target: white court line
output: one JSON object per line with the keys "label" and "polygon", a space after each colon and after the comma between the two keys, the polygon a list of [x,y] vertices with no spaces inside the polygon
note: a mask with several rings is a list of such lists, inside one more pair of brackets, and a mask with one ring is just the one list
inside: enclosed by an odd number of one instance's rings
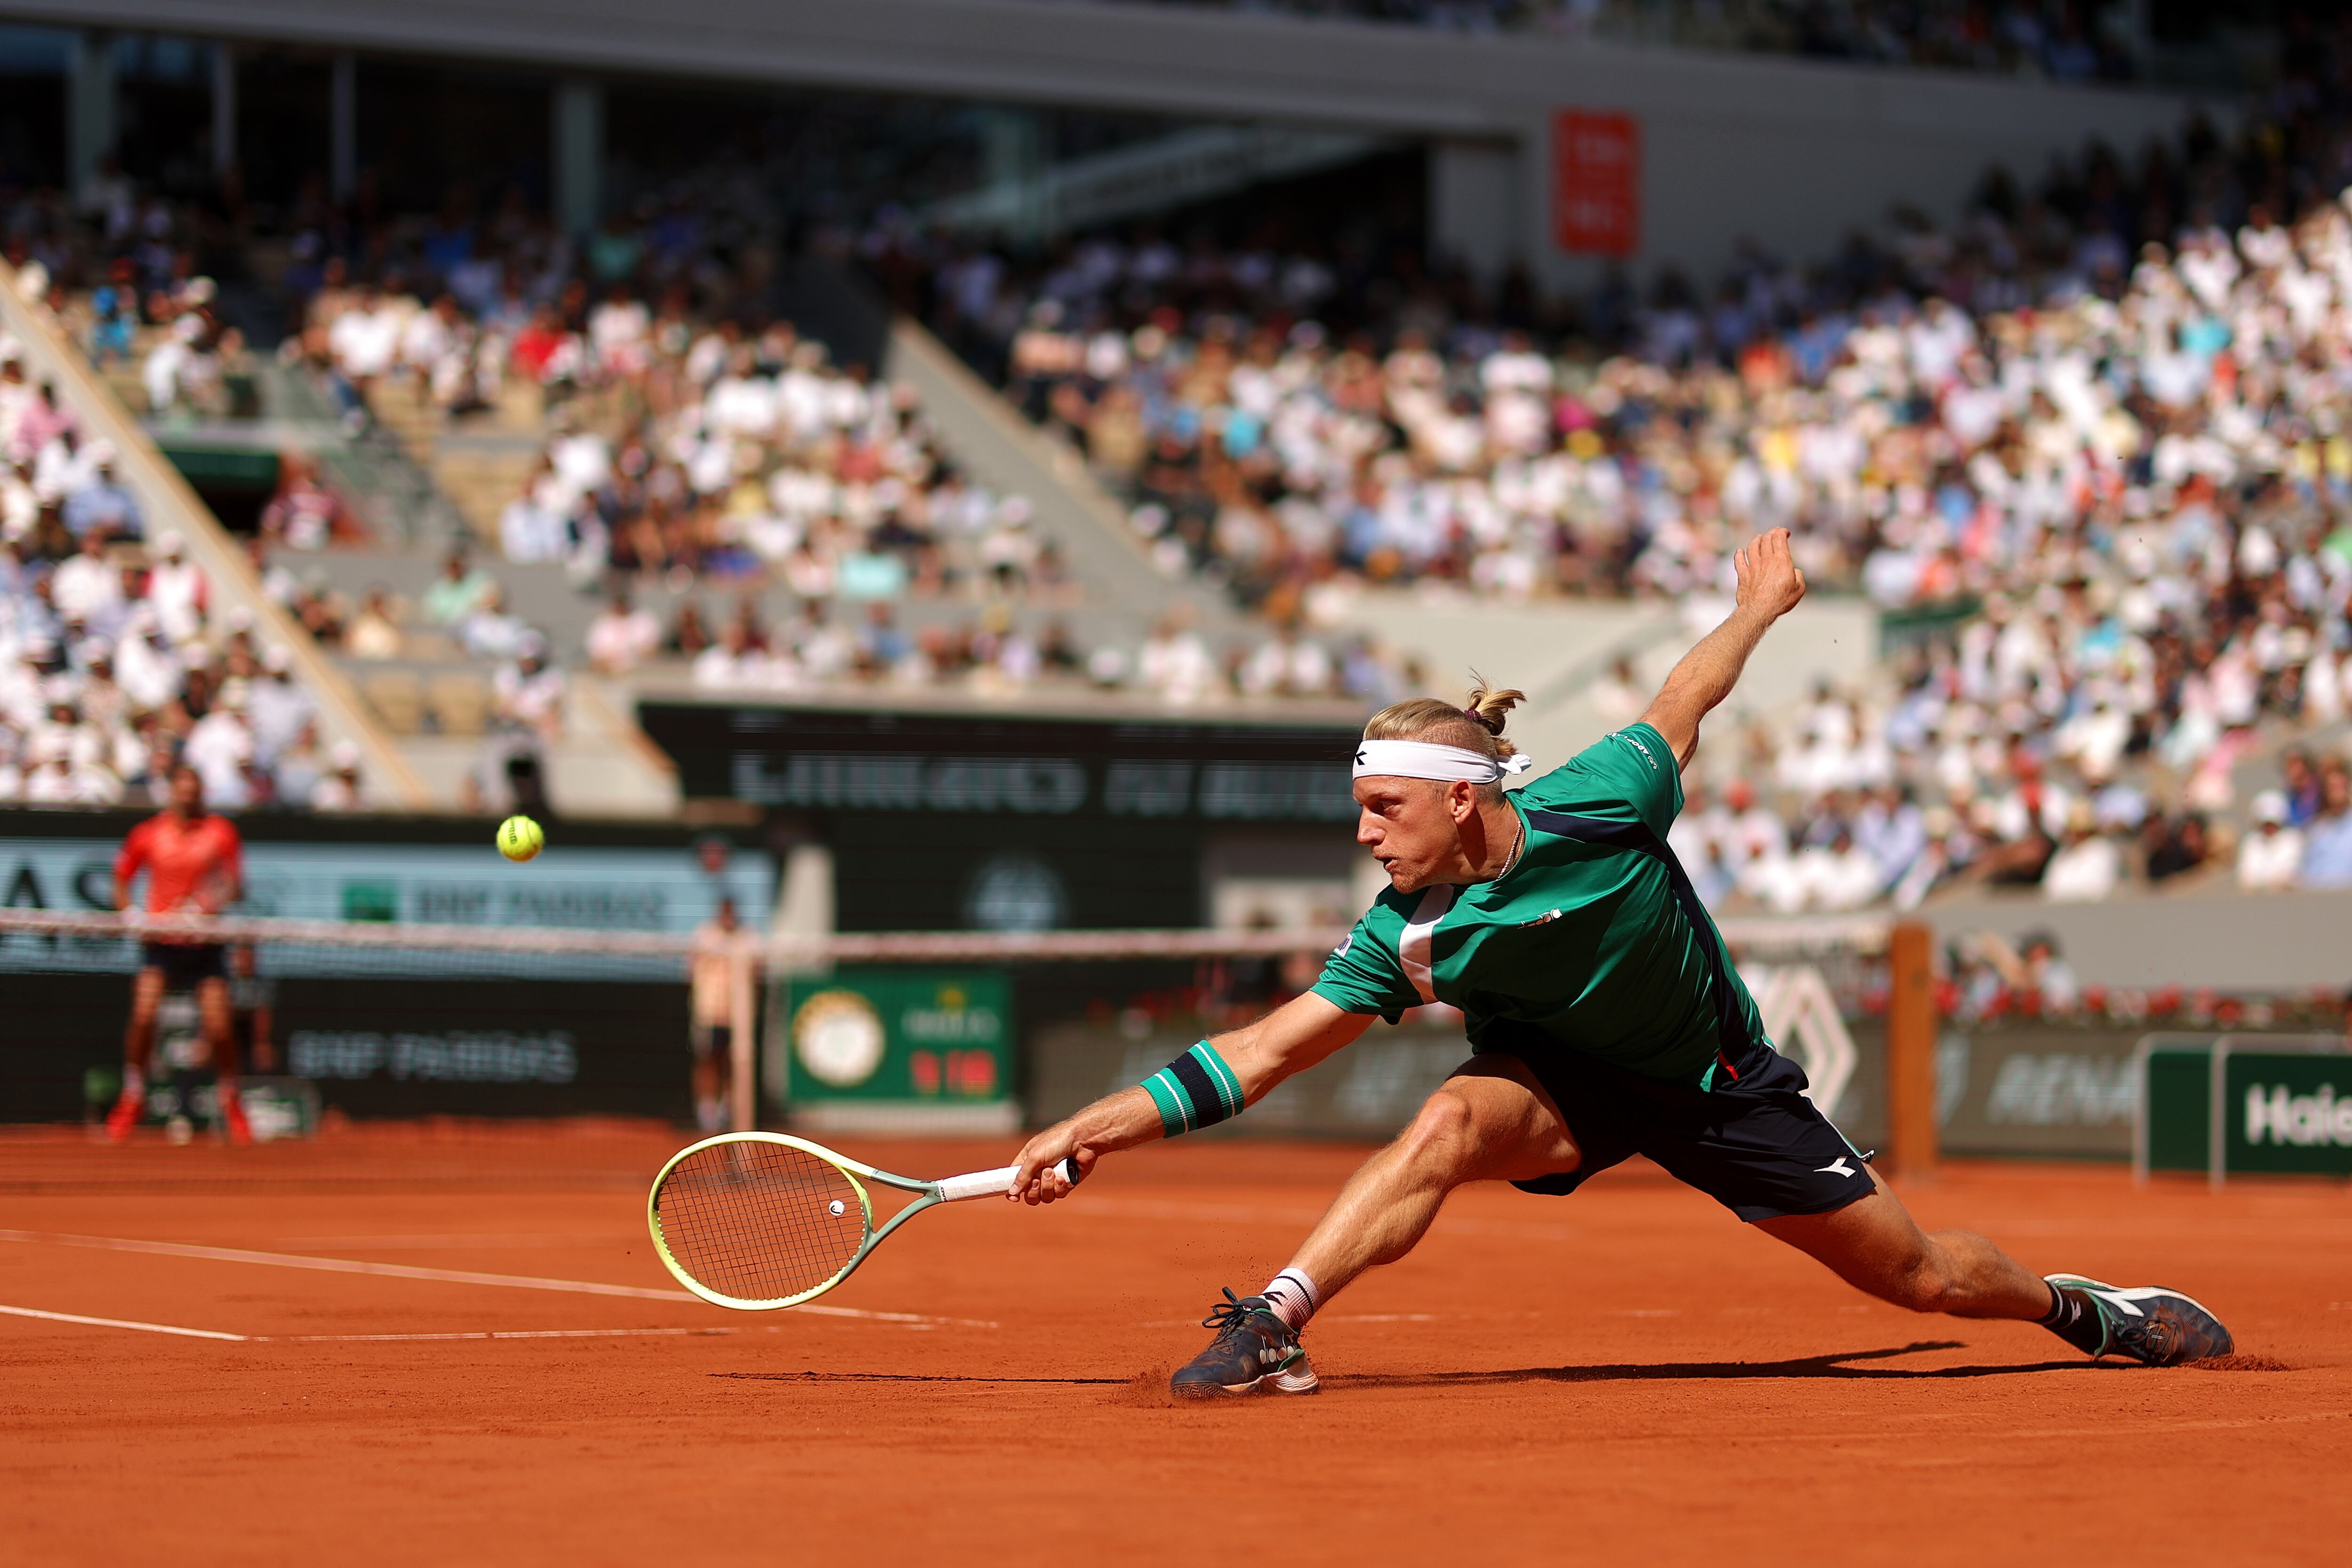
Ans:
{"label": "white court line", "polygon": [[582,1248],[614,1243],[614,1237],[610,1231],[595,1233],[520,1233],[505,1235],[484,1233],[437,1235],[359,1235],[274,1237],[281,1244],[369,1249],[421,1250],[460,1249],[514,1249],[530,1247]]}
{"label": "white court line", "polygon": [[635,1337],[691,1337],[736,1335],[750,1332],[777,1332],[777,1328],[751,1329],[719,1327],[665,1328],[468,1331],[357,1334],[316,1334],[251,1337],[257,1341],[296,1343],[432,1342]]}
{"label": "white court line", "polygon": [[[99,1249],[393,1278],[669,1301],[698,1302],[699,1299],[686,1291],[547,1278],[487,1273],[133,1239],[0,1229],[0,1241],[68,1246]],[[924,1329],[945,1325],[997,1328],[995,1322],[805,1303],[784,1310],[891,1323]]]}
{"label": "white court line", "polygon": [[249,1342],[252,1337],[235,1333],[147,1322],[50,1311],[11,1306],[0,1305],[0,1314],[39,1320],[236,1342]]}
{"label": "white court line", "polygon": [[0,1314],[46,1321],[234,1342],[258,1343],[271,1342],[298,1343],[475,1341],[596,1338],[729,1336],[750,1332],[778,1332],[776,1328],[689,1327],[355,1334],[247,1335],[216,1331],[0,1305]]}

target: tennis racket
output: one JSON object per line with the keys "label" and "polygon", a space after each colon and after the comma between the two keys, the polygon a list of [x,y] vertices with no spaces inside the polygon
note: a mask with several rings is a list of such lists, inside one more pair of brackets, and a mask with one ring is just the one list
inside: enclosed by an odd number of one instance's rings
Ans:
{"label": "tennis racket", "polygon": [[[656,1252],[668,1270],[693,1294],[721,1307],[756,1310],[789,1308],[820,1296],[846,1279],[881,1242],[916,1214],[937,1205],[1004,1194],[1020,1169],[1013,1165],[929,1182],[880,1171],[798,1137],[747,1131],[706,1139],[677,1152],[657,1174],[648,1198],[648,1226]],[[916,1201],[876,1228],[866,1182],[919,1194]],[[1075,1184],[1080,1173],[1074,1156],[1064,1163],[1065,1175]]]}

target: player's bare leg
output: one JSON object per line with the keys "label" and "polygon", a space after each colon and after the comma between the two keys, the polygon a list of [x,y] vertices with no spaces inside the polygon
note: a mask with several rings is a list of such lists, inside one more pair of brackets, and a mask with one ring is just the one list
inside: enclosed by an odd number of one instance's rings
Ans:
{"label": "player's bare leg", "polygon": [[1976,1232],[1956,1229],[1925,1233],[1874,1171],[1870,1172],[1875,1190],[1867,1196],[1827,1213],[1761,1219],[1756,1227],[1815,1258],[1857,1289],[1910,1310],[1973,1318],[2039,1320],[2050,1310],[2050,1291],[2042,1279]]}
{"label": "player's bare leg", "polygon": [[215,1090],[223,1129],[232,1144],[245,1145],[253,1142],[238,1093],[239,1062],[236,1056],[228,984],[216,975],[199,981],[196,992],[202,1030],[209,1050],[215,1075]]}
{"label": "player's bare leg", "polygon": [[697,1056],[691,1068],[691,1082],[698,1128],[707,1134],[723,1130],[730,1084],[730,1063],[728,1053],[714,1047]]}
{"label": "player's bare leg", "polygon": [[1402,1258],[1418,1243],[1454,1188],[1478,1180],[1519,1181],[1575,1171],[1580,1159],[1573,1137],[1550,1098],[1516,1058],[1493,1054],[1470,1060],[1432,1095],[1403,1133],[1370,1159],[1349,1179],[1290,1265],[1313,1281],[1318,1303],[1330,1298],[1365,1269]]}
{"label": "player's bare leg", "polygon": [[159,967],[142,967],[134,977],[131,1014],[125,1035],[123,1083],[116,1103],[105,1122],[110,1140],[120,1142],[127,1139],[143,1110],[146,1076],[154,1039],[156,1016],[164,989],[164,974]]}
{"label": "player's bare leg", "polygon": [[1454,1187],[1477,1180],[1527,1180],[1576,1170],[1580,1154],[1556,1105],[1517,1058],[1500,1055],[1474,1058],[1430,1097],[1407,1130],[1353,1174],[1292,1262],[1260,1296],[1235,1299],[1230,1289],[1204,1324],[1219,1328],[1216,1341],[1171,1379],[1171,1391],[1185,1397],[1255,1392],[1307,1393],[1318,1384],[1297,1337],[1307,1316],[1365,1269],[1401,1258],[1417,1244]]}
{"label": "player's bare leg", "polygon": [[[1454,1187],[1476,1180],[1522,1181],[1576,1171],[1581,1155],[1556,1105],[1517,1058],[1495,1054],[1475,1059],[1430,1098],[1405,1133],[1359,1168],[1297,1255],[1260,1297],[1233,1299],[1212,1312],[1219,1338],[1171,1382],[1176,1393],[1310,1392],[1317,1384],[1297,1336],[1310,1314],[1363,1270],[1403,1257],[1423,1236]],[[1819,1259],[1857,1288],[1916,1311],[2039,1322],[2093,1356],[2114,1353],[2159,1364],[2229,1352],[2228,1331],[2196,1301],[2159,1287],[2123,1290],[2071,1276],[2037,1277],[1979,1234],[1958,1229],[1925,1234],[1874,1171],[1872,1194],[1826,1213],[1761,1219],[1759,1227]]]}
{"label": "player's bare leg", "polygon": [[2156,1365],[2228,1353],[2233,1345],[2227,1328],[2194,1300],[2158,1286],[2122,1289],[2073,1275],[2037,1276],[1978,1233],[1957,1228],[1926,1234],[1874,1170],[1874,1193],[1832,1212],[1759,1220],[1758,1227],[1819,1260],[1853,1286],[1913,1310],[1970,1318],[2037,1321],[2093,1356],[2114,1353]]}

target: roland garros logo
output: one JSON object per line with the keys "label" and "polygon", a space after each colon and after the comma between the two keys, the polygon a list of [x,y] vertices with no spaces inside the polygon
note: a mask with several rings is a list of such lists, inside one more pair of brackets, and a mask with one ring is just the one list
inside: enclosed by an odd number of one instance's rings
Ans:
{"label": "roland garros logo", "polygon": [[844,989],[829,989],[809,997],[796,1012],[792,1029],[795,1051],[803,1067],[820,1082],[835,1089],[852,1089],[871,1078],[883,1060],[887,1041],[884,1025],[872,1005],[862,995]]}

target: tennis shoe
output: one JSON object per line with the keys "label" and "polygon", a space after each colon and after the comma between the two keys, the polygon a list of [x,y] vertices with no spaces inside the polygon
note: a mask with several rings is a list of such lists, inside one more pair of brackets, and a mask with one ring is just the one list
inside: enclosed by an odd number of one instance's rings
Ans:
{"label": "tennis shoe", "polygon": [[1171,1392],[1178,1397],[1197,1398],[1259,1393],[1315,1394],[1319,1384],[1296,1333],[1270,1307],[1264,1296],[1238,1298],[1226,1287],[1223,1300],[1214,1305],[1202,1325],[1218,1331],[1210,1346],[1171,1376]]}
{"label": "tennis shoe", "polygon": [[125,1089],[104,1122],[109,1142],[121,1144],[128,1140],[143,1112],[144,1095],[142,1090]]}
{"label": "tennis shoe", "polygon": [[2095,1359],[2112,1354],[2154,1366],[2166,1366],[2231,1353],[2234,1340],[2224,1325],[2202,1305],[2180,1293],[2159,1287],[2119,1288],[2083,1277],[2061,1274],[2046,1276],[2047,1283],[2059,1291],[2080,1294],[2094,1305],[2101,1329],[2098,1348],[2089,1351]]}
{"label": "tennis shoe", "polygon": [[253,1145],[254,1138],[239,1097],[234,1089],[224,1086],[217,1092],[222,1129],[229,1144],[237,1147],[247,1147]]}

